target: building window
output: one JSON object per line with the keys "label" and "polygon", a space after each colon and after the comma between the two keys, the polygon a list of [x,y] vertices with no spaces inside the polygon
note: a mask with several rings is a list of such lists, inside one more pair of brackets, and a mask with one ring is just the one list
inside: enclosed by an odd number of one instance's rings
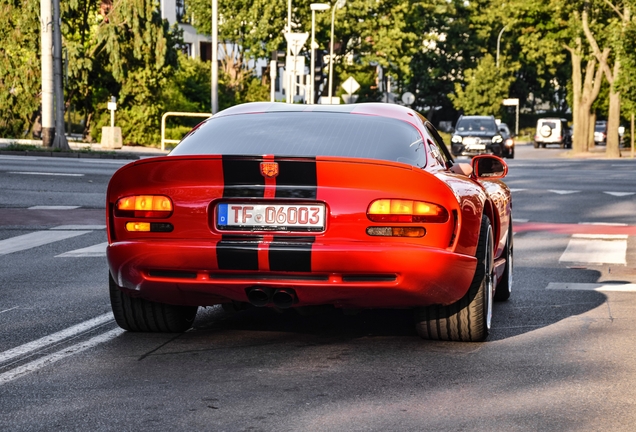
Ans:
{"label": "building window", "polygon": [[186,55],[189,57],[193,57],[192,48],[192,44],[190,43],[184,43],[181,47],[181,51]]}
{"label": "building window", "polygon": [[188,15],[187,17],[186,15],[185,0],[175,0],[176,18],[177,22],[180,23],[189,23]]}
{"label": "building window", "polygon": [[212,51],[211,50],[212,44],[209,42],[200,42],[200,57],[202,61],[211,61],[211,55]]}

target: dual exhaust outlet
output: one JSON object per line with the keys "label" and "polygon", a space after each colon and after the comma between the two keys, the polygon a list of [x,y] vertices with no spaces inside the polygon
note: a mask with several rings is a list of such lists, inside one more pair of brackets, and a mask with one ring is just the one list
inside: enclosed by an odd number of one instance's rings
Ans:
{"label": "dual exhaust outlet", "polygon": [[290,308],[297,301],[296,292],[292,289],[275,289],[258,287],[256,288],[251,288],[247,290],[247,296],[249,301],[253,306],[262,307],[272,304],[276,307],[282,309]]}

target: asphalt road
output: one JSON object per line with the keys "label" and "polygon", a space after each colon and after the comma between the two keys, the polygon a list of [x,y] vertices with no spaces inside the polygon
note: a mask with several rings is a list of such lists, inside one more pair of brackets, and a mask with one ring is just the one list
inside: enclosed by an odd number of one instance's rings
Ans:
{"label": "asphalt road", "polygon": [[[636,305],[636,160],[577,160],[561,157],[562,150],[519,146],[506,181],[513,190],[515,229],[514,293],[508,302],[495,304],[492,334],[487,342],[474,344],[421,341],[415,333],[411,314],[404,311],[363,311],[354,316],[327,309],[310,316],[256,309],[230,314],[217,307],[200,310],[193,330],[183,334],[129,334],[119,330],[110,317],[105,256],[104,205],[107,180],[124,161],[94,161],[0,156],[0,430],[88,430],[331,431],[531,431],[632,431],[636,422],[636,347],[634,334]],[[44,206],[67,206],[54,210]]]}

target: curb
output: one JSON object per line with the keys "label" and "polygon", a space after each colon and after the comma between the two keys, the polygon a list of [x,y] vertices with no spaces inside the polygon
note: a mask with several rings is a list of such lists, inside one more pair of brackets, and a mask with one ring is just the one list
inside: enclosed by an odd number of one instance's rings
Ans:
{"label": "curb", "polygon": [[85,159],[113,159],[136,160],[149,157],[165,156],[163,154],[141,153],[101,153],[79,152],[66,152],[62,151],[58,152],[42,151],[31,151],[27,150],[23,151],[14,151],[0,150],[0,155],[20,156],[41,157],[71,158],[78,159],[80,158]]}

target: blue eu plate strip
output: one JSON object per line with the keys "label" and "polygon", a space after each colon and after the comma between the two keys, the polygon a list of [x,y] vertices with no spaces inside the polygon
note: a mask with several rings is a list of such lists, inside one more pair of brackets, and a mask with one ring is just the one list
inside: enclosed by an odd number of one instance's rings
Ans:
{"label": "blue eu plate strip", "polygon": [[227,216],[228,204],[219,204],[217,207],[217,224],[220,226],[226,226],[228,221],[227,220]]}

